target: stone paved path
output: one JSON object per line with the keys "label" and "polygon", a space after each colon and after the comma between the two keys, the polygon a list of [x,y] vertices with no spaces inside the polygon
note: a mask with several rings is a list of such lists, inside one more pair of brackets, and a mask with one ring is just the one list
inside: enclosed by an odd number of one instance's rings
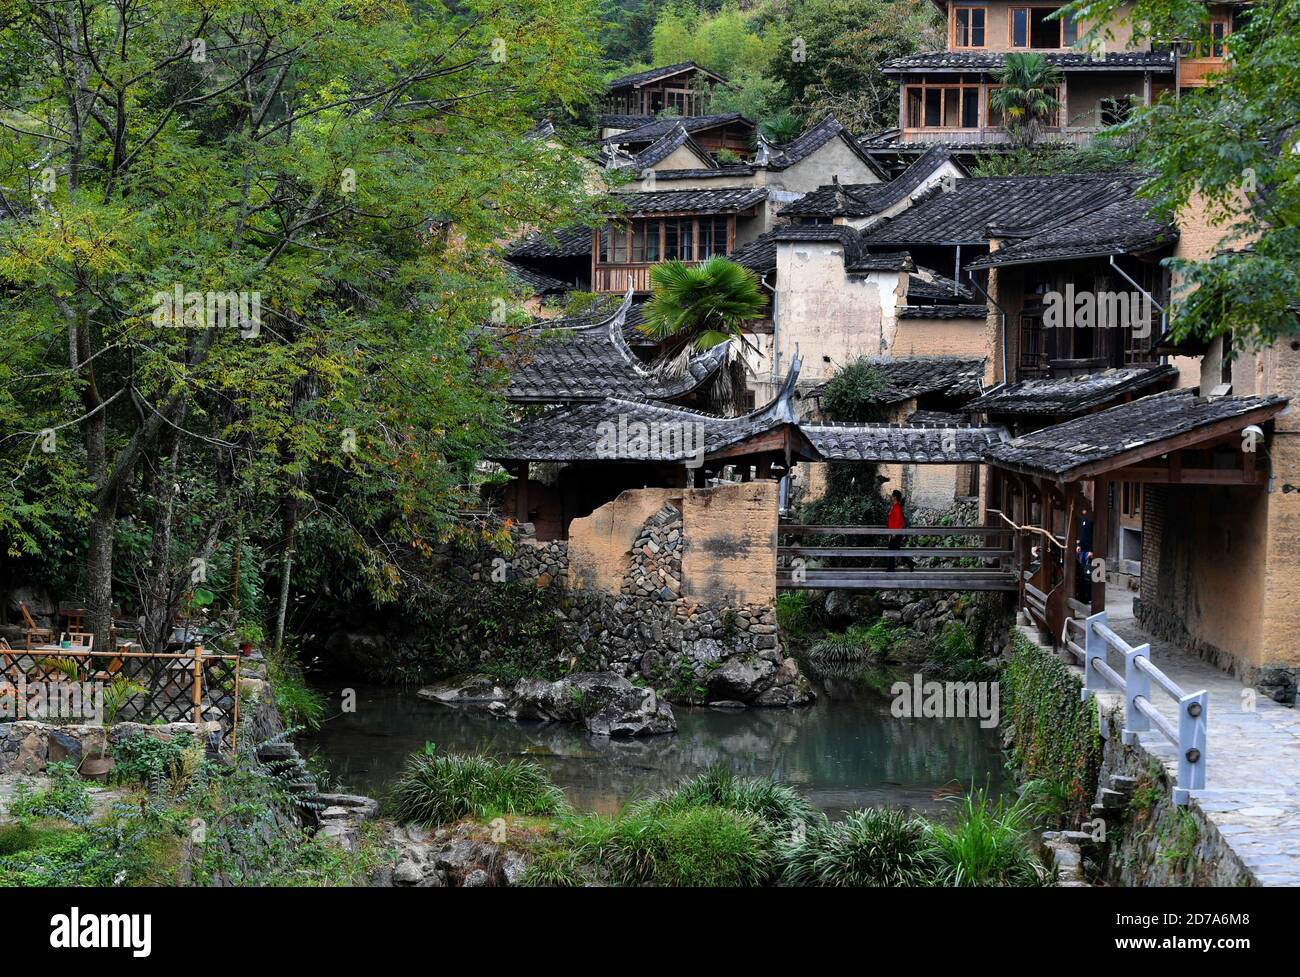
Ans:
{"label": "stone paved path", "polygon": [[[1263,885],[1300,886],[1300,710],[1279,704],[1262,695],[1254,696],[1252,712],[1244,684],[1172,643],[1154,638],[1141,629],[1132,615],[1132,592],[1108,587],[1107,596],[1108,623],[1116,633],[1132,644],[1150,643],[1152,662],[1188,692],[1206,689],[1209,693],[1206,763],[1206,789],[1192,796],[1237,854]],[[1159,731],[1139,735],[1146,750],[1176,768],[1176,752]],[[1176,709],[1172,697],[1156,691],[1152,702],[1177,726]]]}

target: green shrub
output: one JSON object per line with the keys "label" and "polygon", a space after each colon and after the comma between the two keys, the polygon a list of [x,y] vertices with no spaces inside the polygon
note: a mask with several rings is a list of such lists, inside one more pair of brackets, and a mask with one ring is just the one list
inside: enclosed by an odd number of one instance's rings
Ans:
{"label": "green shrub", "polygon": [[991,803],[986,790],[976,789],[962,799],[954,826],[936,825],[931,829],[936,850],[943,863],[941,874],[943,884],[950,886],[1031,886],[1043,884],[1045,873],[1028,845],[1033,799],[1024,795],[1008,804],[1005,797]]}
{"label": "green shrub", "polygon": [[673,813],[700,807],[719,807],[756,817],[773,832],[785,833],[793,830],[799,825],[808,826],[824,823],[826,817],[795,789],[768,778],[742,778],[722,766],[714,766],[704,773],[635,806],[637,812],[651,814]]}
{"label": "green shrub", "polygon": [[325,696],[307,684],[300,668],[291,652],[283,652],[278,656],[268,657],[268,675],[276,707],[286,725],[305,727],[312,730],[318,729],[325,716],[327,703]]}
{"label": "green shrub", "polygon": [[92,804],[86,787],[78,778],[75,765],[65,761],[48,764],[47,773],[54,782],[47,788],[33,793],[26,782],[19,782],[9,809],[10,816],[19,821],[28,821],[40,818],[52,818],[77,823],[85,822],[92,810]]}
{"label": "green shrub", "polygon": [[114,782],[126,785],[139,785],[158,790],[165,782],[179,779],[186,763],[186,754],[196,744],[190,734],[182,733],[167,741],[142,733],[133,733],[114,744],[111,750],[114,761]]}
{"label": "green shrub", "polygon": [[877,887],[924,886],[935,884],[940,867],[925,821],[894,810],[884,809],[864,809],[848,815],[844,821],[818,827],[808,832],[805,840],[787,851],[783,882],[789,886]]}
{"label": "green shrub", "polygon": [[17,853],[42,848],[54,843],[68,833],[71,829],[60,827],[41,828],[36,826],[28,820],[0,825],[0,859]]}
{"label": "green shrub", "polygon": [[567,806],[563,792],[551,782],[544,771],[537,764],[521,761],[500,761],[487,757],[450,754],[438,755],[431,744],[407,760],[403,773],[392,789],[390,802],[396,816],[404,822],[432,826],[448,823],[467,817],[481,818],[502,814],[525,815],[548,815],[562,812]]}
{"label": "green shrub", "polygon": [[949,680],[961,682],[990,681],[998,677],[999,669],[991,663],[981,660],[980,651],[971,632],[963,623],[954,620],[948,622],[942,630],[930,643],[926,670],[941,675]]}
{"label": "green shrub", "polygon": [[754,815],[721,807],[705,806],[672,811],[636,810],[614,821],[600,845],[599,862],[614,885],[636,885],[737,887],[763,885],[770,877],[776,860],[775,838],[770,828]]}
{"label": "green shrub", "polygon": [[775,607],[779,629],[789,638],[797,638],[805,636],[811,628],[811,610],[808,591],[786,591],[777,595]]}
{"label": "green shrub", "polygon": [[531,852],[532,859],[522,877],[520,884],[527,887],[582,887],[592,880],[587,867],[576,851],[558,847],[544,847]]}

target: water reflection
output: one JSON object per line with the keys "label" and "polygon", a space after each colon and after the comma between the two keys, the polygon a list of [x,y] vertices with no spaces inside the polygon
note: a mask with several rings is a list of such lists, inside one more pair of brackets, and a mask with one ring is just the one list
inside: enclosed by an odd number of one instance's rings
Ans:
{"label": "water reflection", "polygon": [[417,699],[412,689],[358,688],[356,713],[337,716],[301,743],[320,753],[327,766],[346,787],[375,795],[394,780],[406,756],[431,740],[442,750],[534,759],[545,768],[578,809],[612,813],[630,799],[667,786],[719,763],[747,776],[767,775],[796,787],[832,817],[857,807],[891,805],[933,814],[945,811],[944,797],[975,784],[999,791],[1007,785],[996,729],[981,729],[976,719],[894,719],[889,712],[889,699],[848,670],[837,676],[811,673],[820,696],[817,704],[808,709],[731,711],[677,707],[678,735],[628,741],[601,739],[571,725],[505,722],[473,709],[449,707]]}

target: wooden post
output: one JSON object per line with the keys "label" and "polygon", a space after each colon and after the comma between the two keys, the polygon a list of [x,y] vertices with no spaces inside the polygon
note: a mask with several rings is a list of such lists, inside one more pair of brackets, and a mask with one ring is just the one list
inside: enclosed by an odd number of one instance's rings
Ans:
{"label": "wooden post", "polygon": [[[1103,476],[1094,479],[1094,493],[1093,552],[1094,558],[1101,558],[1104,566],[1108,551],[1110,528],[1109,505],[1109,484],[1107,479]],[[1096,614],[1105,610],[1105,573],[1101,581],[1093,581],[1091,588],[1091,613]],[[1092,568],[1090,560],[1089,571],[1091,576]]]}
{"label": "wooden post", "polygon": [[237,755],[237,742],[241,688],[240,687],[242,656],[236,656],[234,666],[234,699],[231,723],[231,753]]}
{"label": "wooden post", "polygon": [[519,464],[516,477],[518,482],[515,501],[516,519],[520,524],[529,522],[528,493],[529,463],[525,461]]}
{"label": "wooden post", "polygon": [[770,456],[763,456],[758,460],[757,471],[757,477],[760,479],[770,479],[772,476],[772,460]]}
{"label": "wooden post", "polygon": [[1066,511],[1065,554],[1063,565],[1063,581],[1062,588],[1064,592],[1062,603],[1065,619],[1070,616],[1068,601],[1075,598],[1078,562],[1075,550],[1078,538],[1078,514],[1081,507],[1081,494],[1077,484],[1066,485],[1068,504]]}
{"label": "wooden post", "polygon": [[194,647],[194,670],[193,693],[193,721],[196,726],[196,735],[201,735],[199,728],[202,722],[202,670],[203,650],[202,645],[196,643]]}

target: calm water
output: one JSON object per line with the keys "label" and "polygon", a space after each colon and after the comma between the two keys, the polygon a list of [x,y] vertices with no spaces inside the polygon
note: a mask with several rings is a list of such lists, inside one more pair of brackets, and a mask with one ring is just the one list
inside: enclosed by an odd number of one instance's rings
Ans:
{"label": "calm water", "polygon": [[343,786],[366,794],[377,795],[396,777],[406,756],[431,741],[447,752],[480,752],[501,758],[530,758],[542,765],[578,809],[613,813],[629,799],[649,793],[721,763],[744,775],[766,775],[796,787],[832,817],[859,807],[889,805],[940,815],[948,807],[943,798],[975,784],[999,792],[1007,786],[997,729],[981,729],[977,719],[896,719],[889,714],[889,699],[873,691],[861,679],[818,677],[808,669],[820,696],[812,708],[732,711],[673,706],[680,730],[676,735],[633,740],[606,740],[569,725],[509,722],[467,707],[451,707],[418,699],[414,691],[380,687],[357,687],[357,712],[330,718],[317,733],[300,739],[300,745],[318,754]]}

